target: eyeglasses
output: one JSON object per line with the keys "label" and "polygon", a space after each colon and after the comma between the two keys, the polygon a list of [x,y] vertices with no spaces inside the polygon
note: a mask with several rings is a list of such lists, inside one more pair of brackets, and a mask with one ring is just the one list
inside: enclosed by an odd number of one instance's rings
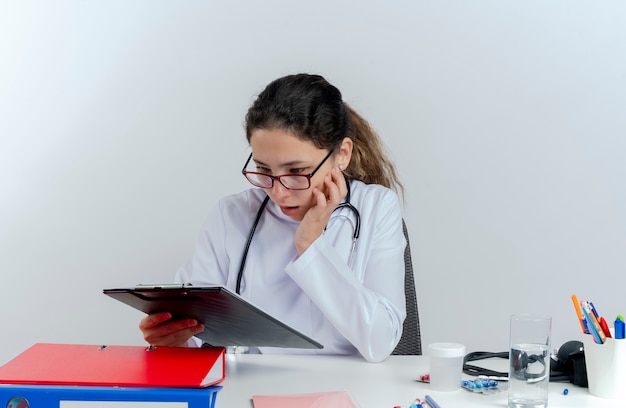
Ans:
{"label": "eyeglasses", "polygon": [[292,190],[305,190],[310,188],[310,180],[332,154],[334,150],[330,150],[326,156],[318,166],[308,175],[294,174],[287,174],[276,176],[269,175],[263,173],[247,171],[246,169],[252,157],[252,153],[251,153],[242,170],[242,173],[250,183],[257,187],[267,189],[271,189],[274,184],[274,180],[278,180],[285,188]]}

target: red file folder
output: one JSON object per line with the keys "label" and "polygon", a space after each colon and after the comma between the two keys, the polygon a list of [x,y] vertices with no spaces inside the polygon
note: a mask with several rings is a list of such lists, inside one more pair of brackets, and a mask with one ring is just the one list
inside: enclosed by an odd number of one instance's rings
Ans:
{"label": "red file folder", "polygon": [[203,388],[222,382],[225,377],[225,349],[220,347],[208,348],[160,347],[152,348],[141,346],[109,346],[66,344],[37,343],[0,368],[0,383],[11,384],[64,385],[167,387]]}

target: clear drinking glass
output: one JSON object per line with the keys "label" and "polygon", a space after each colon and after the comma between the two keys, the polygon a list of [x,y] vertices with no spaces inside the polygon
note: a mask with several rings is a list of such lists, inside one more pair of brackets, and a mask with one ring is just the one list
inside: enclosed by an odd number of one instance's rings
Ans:
{"label": "clear drinking glass", "polygon": [[548,391],[550,367],[551,327],[551,317],[543,315],[515,314],[510,317],[510,337],[508,407],[513,408],[546,408],[548,403]]}

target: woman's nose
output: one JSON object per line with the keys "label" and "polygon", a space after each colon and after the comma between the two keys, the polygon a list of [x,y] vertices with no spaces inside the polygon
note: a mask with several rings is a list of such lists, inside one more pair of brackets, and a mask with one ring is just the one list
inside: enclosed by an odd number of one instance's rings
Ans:
{"label": "woman's nose", "polygon": [[284,196],[289,194],[290,190],[285,187],[279,180],[275,180],[273,185],[271,189],[272,194],[277,197],[279,197]]}

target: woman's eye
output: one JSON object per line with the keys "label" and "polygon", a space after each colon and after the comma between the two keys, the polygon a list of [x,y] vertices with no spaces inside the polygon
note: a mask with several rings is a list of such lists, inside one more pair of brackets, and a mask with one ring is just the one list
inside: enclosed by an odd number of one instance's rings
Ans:
{"label": "woman's eye", "polygon": [[265,167],[261,167],[257,166],[256,168],[256,172],[261,173],[267,174],[271,174],[271,170],[270,169]]}
{"label": "woman's eye", "polygon": [[289,170],[289,174],[299,174],[301,173],[306,169],[302,168],[294,168],[296,169],[291,169]]}

